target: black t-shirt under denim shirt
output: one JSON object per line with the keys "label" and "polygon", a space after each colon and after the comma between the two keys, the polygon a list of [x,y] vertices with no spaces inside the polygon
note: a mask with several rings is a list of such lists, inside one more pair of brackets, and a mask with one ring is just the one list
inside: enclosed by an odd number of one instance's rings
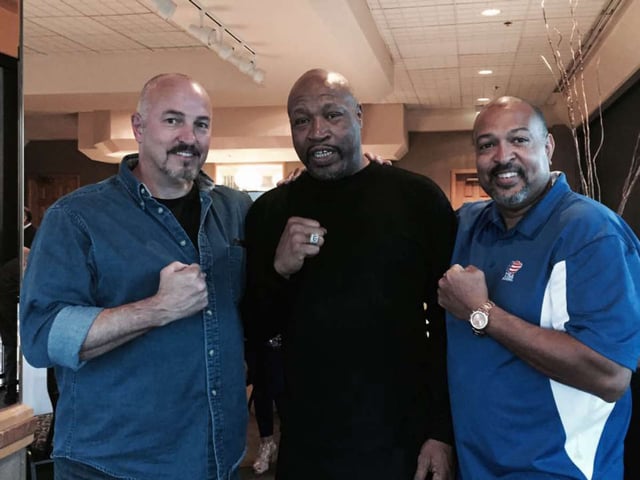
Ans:
{"label": "black t-shirt under denim shirt", "polygon": [[194,246],[198,251],[198,235],[201,209],[200,206],[199,191],[196,185],[194,184],[188,194],[182,197],[174,199],[164,199],[156,198],[157,201],[168,207],[188,235]]}

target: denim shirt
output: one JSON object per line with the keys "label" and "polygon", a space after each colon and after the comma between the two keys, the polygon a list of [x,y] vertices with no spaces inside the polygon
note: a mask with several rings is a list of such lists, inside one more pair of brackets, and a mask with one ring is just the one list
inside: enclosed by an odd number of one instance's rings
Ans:
{"label": "denim shirt", "polygon": [[[207,459],[213,457],[217,480],[231,478],[245,450],[247,413],[243,353],[243,334],[238,308],[244,282],[243,232],[245,215],[251,201],[246,194],[213,184],[203,173],[196,180],[200,191],[201,215],[197,250],[172,213],[154,198],[130,171],[137,163],[137,155],[124,158],[118,174],[102,182],[79,189],[56,202],[46,213],[30,255],[21,296],[21,340],[26,359],[37,368],[55,366],[60,395],[56,410],[54,455],[85,463],[117,477],[137,479],[207,479]],[[172,262],[199,263],[206,276],[209,306],[196,314],[150,331],[85,363],[79,359],[80,348],[95,318],[103,309],[120,306],[150,297],[158,291],[160,269]]]}

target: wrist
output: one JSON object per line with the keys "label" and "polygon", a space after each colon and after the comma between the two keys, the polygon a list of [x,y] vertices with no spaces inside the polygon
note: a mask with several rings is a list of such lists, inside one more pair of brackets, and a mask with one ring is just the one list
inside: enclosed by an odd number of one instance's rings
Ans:
{"label": "wrist", "polygon": [[273,266],[274,270],[276,274],[283,278],[287,280],[289,280],[291,273],[288,272],[280,266],[277,260],[275,260]]}
{"label": "wrist", "polygon": [[147,327],[156,328],[164,326],[176,319],[176,313],[167,308],[159,294],[154,295],[154,296],[135,302],[134,307],[138,313],[137,317],[143,321],[147,322]]}
{"label": "wrist", "polygon": [[490,300],[488,300],[482,304],[472,311],[469,317],[469,321],[474,334],[481,336],[485,334],[490,321],[490,314],[491,310],[496,304]]}

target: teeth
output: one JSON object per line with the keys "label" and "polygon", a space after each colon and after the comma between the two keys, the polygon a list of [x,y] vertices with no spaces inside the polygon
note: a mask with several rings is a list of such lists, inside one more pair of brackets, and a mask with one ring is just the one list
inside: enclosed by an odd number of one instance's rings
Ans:
{"label": "teeth", "polygon": [[314,159],[315,158],[319,158],[317,159],[325,158],[331,155],[332,152],[328,150],[320,150],[313,152]]}
{"label": "teeth", "polygon": [[503,173],[499,173],[497,176],[502,179],[506,179],[518,176],[516,172],[505,172]]}
{"label": "teeth", "polygon": [[176,153],[177,155],[185,157],[189,157],[193,156],[193,152],[181,151]]}

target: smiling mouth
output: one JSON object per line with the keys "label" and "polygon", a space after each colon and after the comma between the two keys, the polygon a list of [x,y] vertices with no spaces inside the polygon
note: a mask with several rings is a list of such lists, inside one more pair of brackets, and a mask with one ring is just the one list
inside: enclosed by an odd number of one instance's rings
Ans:
{"label": "smiling mouth", "polygon": [[509,190],[518,186],[522,177],[518,171],[509,170],[511,171],[503,171],[492,174],[493,181],[492,183],[499,189]]}
{"label": "smiling mouth", "polygon": [[508,180],[514,178],[516,178],[520,175],[516,172],[511,171],[509,172],[502,172],[495,175],[499,180]]}
{"label": "smiling mouth", "polygon": [[190,151],[170,151],[169,153],[180,157],[187,158],[198,157],[199,155],[198,153]]}
{"label": "smiling mouth", "polygon": [[195,157],[200,157],[201,155],[200,151],[195,145],[183,144],[182,143],[175,146],[168,151],[168,154],[172,154],[183,158],[188,159]]}
{"label": "smiling mouth", "polygon": [[335,149],[323,148],[319,148],[312,151],[308,154],[308,158],[316,164],[321,166],[326,165],[331,163],[333,157],[336,153]]}

